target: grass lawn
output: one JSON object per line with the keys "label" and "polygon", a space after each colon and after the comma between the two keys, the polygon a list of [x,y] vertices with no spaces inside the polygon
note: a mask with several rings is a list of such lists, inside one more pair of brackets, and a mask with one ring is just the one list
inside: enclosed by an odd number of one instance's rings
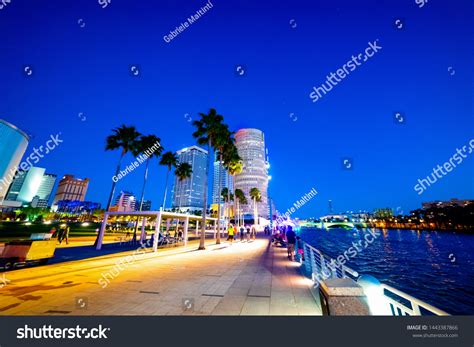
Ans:
{"label": "grass lawn", "polygon": [[[34,223],[28,225],[24,222],[0,222],[0,241],[6,241],[16,239],[29,239],[32,233],[47,233],[54,227],[58,230],[61,223],[50,223],[52,224]],[[100,223],[91,223],[87,226],[82,226],[82,223],[70,223],[70,237],[96,236],[96,229],[100,228]]]}

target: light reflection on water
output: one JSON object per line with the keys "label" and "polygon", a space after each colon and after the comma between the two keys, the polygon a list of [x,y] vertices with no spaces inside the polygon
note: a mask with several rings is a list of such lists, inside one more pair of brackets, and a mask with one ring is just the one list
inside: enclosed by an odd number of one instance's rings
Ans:
{"label": "light reflection on water", "polygon": [[[474,314],[474,235],[462,233],[406,230],[380,230],[380,235],[375,241],[349,261],[347,265],[362,274],[369,274],[390,285],[429,303],[452,314]],[[339,229],[324,230],[311,228],[312,229],[302,229],[301,234],[302,238],[325,253],[334,258],[343,253],[355,242],[363,239],[364,229],[359,231]]]}

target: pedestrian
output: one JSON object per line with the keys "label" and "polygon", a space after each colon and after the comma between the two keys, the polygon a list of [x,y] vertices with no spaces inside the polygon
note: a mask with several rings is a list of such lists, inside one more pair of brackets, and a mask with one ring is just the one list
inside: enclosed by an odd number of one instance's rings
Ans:
{"label": "pedestrian", "polygon": [[245,229],[243,225],[241,226],[240,227],[240,241],[243,242],[244,240]]}
{"label": "pedestrian", "polygon": [[254,241],[256,238],[256,225],[253,225],[251,229],[251,236]]}
{"label": "pedestrian", "polygon": [[232,245],[234,238],[234,228],[232,224],[229,224],[228,229],[228,239]]}
{"label": "pedestrian", "polygon": [[297,241],[298,253],[300,257],[300,258],[303,262],[305,260],[304,253],[304,244],[300,237],[298,236],[296,237]]}
{"label": "pedestrian", "polygon": [[249,225],[246,226],[247,242],[250,242],[250,234],[251,230]]}
{"label": "pedestrian", "polygon": [[56,230],[57,231],[55,227],[54,227],[50,230],[49,234],[51,235],[51,238],[53,238],[57,236],[56,234]]}
{"label": "pedestrian", "polygon": [[60,225],[60,227],[58,233],[58,240],[60,245],[61,245],[64,238],[65,228],[64,230],[64,225]]}
{"label": "pedestrian", "polygon": [[66,244],[68,244],[68,240],[69,236],[70,228],[68,225],[66,225],[63,238],[64,239],[66,240]]}
{"label": "pedestrian", "polygon": [[296,235],[291,226],[288,226],[286,233],[287,246],[288,256],[289,260],[293,261],[294,255],[295,246],[296,240]]}

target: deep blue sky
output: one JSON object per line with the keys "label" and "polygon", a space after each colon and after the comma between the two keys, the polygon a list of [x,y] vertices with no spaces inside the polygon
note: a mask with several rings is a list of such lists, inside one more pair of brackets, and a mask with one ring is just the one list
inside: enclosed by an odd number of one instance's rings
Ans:
{"label": "deep blue sky", "polygon": [[[104,152],[104,142],[111,129],[123,123],[136,125],[141,132],[159,135],[166,150],[176,150],[194,143],[191,124],[183,117],[187,112],[194,118],[214,106],[234,130],[245,126],[264,130],[271,161],[271,193],[279,210],[284,211],[314,186],[320,194],[296,213],[302,217],[326,214],[328,199],[332,199],[335,211],[396,207],[406,212],[431,199],[474,198],[474,158],[469,158],[420,196],[413,189],[417,179],[429,175],[433,167],[448,160],[457,148],[474,138],[473,101],[474,31],[472,1],[430,1],[421,9],[411,0],[341,2],[288,0],[270,1],[214,0],[215,7],[170,43],[165,43],[162,37],[206,3],[201,0],[174,1],[114,0],[104,9],[95,1],[33,1],[13,0],[0,13],[0,117],[35,135],[27,151],[44,143],[50,135],[61,131],[64,143],[37,165],[61,176],[66,173],[92,178],[87,199],[105,204],[119,152]],[[315,104],[309,97],[312,87],[324,83],[326,75],[340,67],[377,38],[382,50],[341,82]],[[157,208],[164,189],[165,169],[153,162],[147,195]],[[120,181],[118,188],[140,192],[142,168]],[[342,157],[354,158],[353,171],[342,170]],[[393,111],[403,111],[407,122],[395,125]],[[129,66],[140,65],[141,73],[137,79],[130,76]],[[24,64],[33,66],[33,76],[28,78],[22,72]],[[235,65],[245,65],[245,77],[236,77]],[[394,23],[397,18],[403,19],[403,30],[395,30]],[[81,111],[88,118],[83,122],[78,118]],[[78,23],[80,18],[86,23],[82,29]],[[290,119],[291,112],[298,118],[295,122]],[[292,18],[296,23],[295,29],[289,24]],[[452,75],[447,71],[450,66],[456,72]]]}

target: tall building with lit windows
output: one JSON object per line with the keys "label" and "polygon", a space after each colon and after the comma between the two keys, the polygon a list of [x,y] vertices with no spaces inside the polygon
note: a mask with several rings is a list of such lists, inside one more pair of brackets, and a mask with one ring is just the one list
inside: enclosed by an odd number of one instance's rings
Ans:
{"label": "tall building with lit windows", "polygon": [[[48,208],[48,204],[56,179],[56,175],[45,173],[45,168],[32,167],[27,171],[18,171],[11,185],[4,201],[4,204],[8,206],[23,205],[31,203],[32,207]],[[13,202],[17,202],[17,204],[10,204]]]}
{"label": "tall building with lit windows", "polygon": [[78,179],[73,176],[74,175],[66,174],[60,181],[53,201],[53,205],[56,205],[57,202],[62,200],[79,201],[84,201],[86,193],[88,188],[89,180],[88,178],[84,179]]}
{"label": "tall building with lit windows", "polygon": [[191,146],[178,151],[177,154],[179,163],[188,163],[192,168],[192,173],[190,177],[181,181],[176,176],[175,179],[172,197],[172,207],[176,208],[180,208],[184,210],[202,210],[204,201],[204,190],[206,179],[206,169],[208,154],[209,152],[197,146]]}
{"label": "tall building with lit windows", "polygon": [[258,215],[264,218],[268,218],[269,214],[268,195],[268,184],[269,180],[268,171],[268,165],[266,155],[264,134],[261,130],[250,128],[238,130],[235,135],[236,144],[239,155],[242,159],[243,163],[243,168],[242,173],[235,176],[235,188],[243,191],[246,196],[249,203],[243,207],[243,213],[253,215],[253,207],[252,200],[249,193],[252,188],[257,188],[261,194],[261,202],[257,204],[258,208]]}
{"label": "tall building with lit windows", "polygon": [[2,205],[4,199],[16,173],[21,160],[25,152],[29,142],[29,138],[27,134],[13,125],[1,119],[0,120],[0,205]]}
{"label": "tall building with lit windows", "polygon": [[218,160],[214,161],[213,179],[212,200],[212,204],[223,203],[223,199],[221,195],[219,198],[219,180],[221,184],[221,189],[225,188],[229,188],[232,193],[233,191],[233,180],[230,176],[227,170],[222,166]]}

